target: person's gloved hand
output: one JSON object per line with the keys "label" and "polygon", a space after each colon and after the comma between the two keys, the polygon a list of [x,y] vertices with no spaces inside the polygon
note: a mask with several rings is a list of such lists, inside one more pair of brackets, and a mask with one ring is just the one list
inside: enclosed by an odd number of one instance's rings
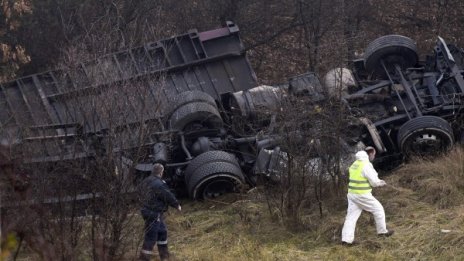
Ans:
{"label": "person's gloved hand", "polygon": [[379,188],[381,186],[385,186],[386,184],[387,183],[383,180],[380,180],[379,185],[378,184]]}

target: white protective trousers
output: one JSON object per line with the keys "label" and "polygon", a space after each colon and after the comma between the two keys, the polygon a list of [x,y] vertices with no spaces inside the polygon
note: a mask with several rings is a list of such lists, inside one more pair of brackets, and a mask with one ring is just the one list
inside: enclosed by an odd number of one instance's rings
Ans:
{"label": "white protective trousers", "polygon": [[354,240],[355,230],[357,221],[361,214],[363,210],[367,211],[373,214],[375,221],[376,229],[378,234],[389,232],[386,227],[385,214],[384,209],[380,202],[370,193],[364,194],[357,194],[347,193],[348,204],[348,208],[342,232],[342,242],[352,243]]}

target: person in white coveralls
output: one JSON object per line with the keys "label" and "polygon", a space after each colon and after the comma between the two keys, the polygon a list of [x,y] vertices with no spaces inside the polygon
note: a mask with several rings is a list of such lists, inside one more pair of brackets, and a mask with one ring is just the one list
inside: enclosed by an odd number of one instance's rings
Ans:
{"label": "person in white coveralls", "polygon": [[372,187],[380,187],[386,185],[385,181],[378,178],[378,174],[371,163],[375,159],[376,150],[372,147],[365,147],[365,150],[357,152],[355,156],[357,160],[349,167],[349,179],[347,199],[348,199],[348,206],[347,213],[342,231],[342,244],[347,245],[352,245],[354,242],[355,230],[357,221],[363,210],[367,211],[373,214],[375,222],[377,233],[380,236],[390,236],[395,232],[392,230],[387,230],[383,205],[372,195]]}

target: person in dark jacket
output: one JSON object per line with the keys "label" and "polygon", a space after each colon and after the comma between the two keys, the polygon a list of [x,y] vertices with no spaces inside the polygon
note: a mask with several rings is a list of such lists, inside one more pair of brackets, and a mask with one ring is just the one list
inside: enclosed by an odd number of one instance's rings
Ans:
{"label": "person in dark jacket", "polygon": [[162,261],[169,259],[169,254],[167,240],[167,228],[164,221],[163,213],[166,212],[169,206],[177,209],[181,212],[181,206],[174,195],[169,189],[166,183],[162,179],[164,171],[163,165],[156,163],[153,167],[151,175],[143,180],[140,188],[141,204],[141,213],[145,223],[144,240],[139,260],[150,260],[154,254],[153,249],[155,244],[157,244],[159,255]]}

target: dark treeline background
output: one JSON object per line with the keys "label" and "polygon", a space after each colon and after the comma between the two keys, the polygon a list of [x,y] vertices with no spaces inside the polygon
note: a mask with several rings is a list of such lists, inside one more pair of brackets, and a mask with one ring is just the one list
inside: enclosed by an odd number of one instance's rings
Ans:
{"label": "dark treeline background", "polygon": [[369,42],[379,36],[387,34],[400,34],[416,39],[421,55],[431,52],[438,35],[444,37],[449,43],[462,44],[464,40],[463,32],[464,26],[464,2],[457,0],[412,0],[406,1],[390,0],[227,0],[86,0],[2,0],[0,12],[0,82],[24,75],[56,67],[74,50],[83,60],[150,41],[154,41],[177,34],[184,33],[193,28],[203,31],[221,27],[227,19],[235,22],[239,27],[253,67],[262,83],[274,83],[285,81],[288,77],[308,71],[323,73],[330,67],[342,65],[348,60],[360,55]]}

